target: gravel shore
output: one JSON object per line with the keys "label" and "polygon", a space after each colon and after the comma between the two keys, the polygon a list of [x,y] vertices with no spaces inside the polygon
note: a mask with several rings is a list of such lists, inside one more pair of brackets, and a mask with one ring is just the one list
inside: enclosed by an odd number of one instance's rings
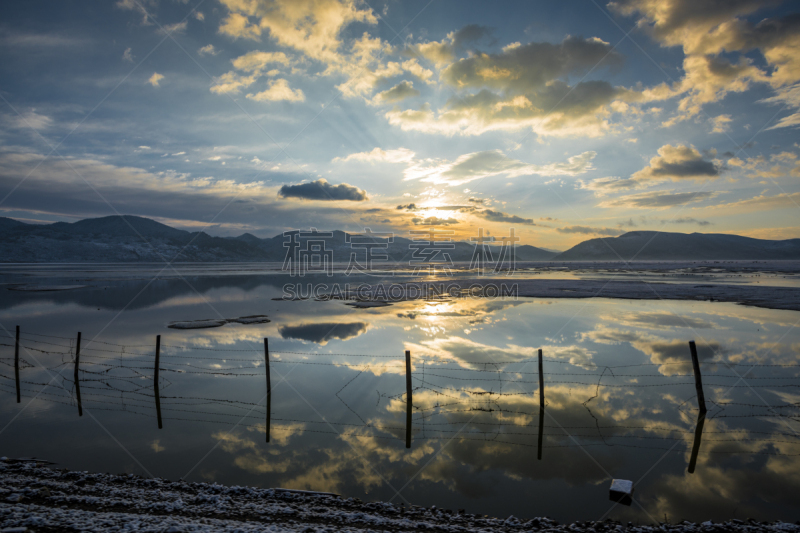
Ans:
{"label": "gravel shore", "polygon": [[561,524],[546,518],[520,520],[514,517],[496,518],[443,509],[396,505],[314,493],[292,492],[279,489],[264,489],[144,478],[132,475],[118,475],[59,470],[34,462],[17,462],[0,460],[0,528],[1,532],[138,531],[173,533],[188,532],[247,532],[254,531],[320,533],[324,532],[411,531],[428,530],[457,532],[522,531],[562,531],[577,532],[630,531],[642,532],[657,531],[688,532],[693,531],[800,532],[800,525],[736,520],[725,523],[691,523],[647,525],[622,524],[611,521]]}

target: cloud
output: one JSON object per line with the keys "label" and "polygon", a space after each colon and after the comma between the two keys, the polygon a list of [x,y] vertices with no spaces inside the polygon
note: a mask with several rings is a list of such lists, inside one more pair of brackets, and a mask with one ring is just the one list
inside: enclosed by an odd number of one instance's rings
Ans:
{"label": "cloud", "polygon": [[[800,109],[800,84],[780,89],[775,96],[759,101],[765,103],[783,105],[796,110]],[[772,130],[788,127],[795,127],[800,126],[800,113],[796,112],[782,118],[775,124],[766,129]]]}
{"label": "cloud", "polygon": [[172,24],[167,24],[159,28],[158,32],[162,34],[167,35],[179,33],[183,33],[187,28],[189,22],[185,20],[180,22]]}
{"label": "cloud", "polygon": [[[721,174],[721,164],[707,159],[694,147],[682,145],[665,145],[657,150],[659,155],[650,159],[649,165],[631,175],[629,178],[609,177],[597,178],[587,182],[579,181],[578,188],[593,191],[596,197],[604,197],[613,193],[645,188],[666,180],[678,181],[688,179],[697,180],[716,179]],[[648,192],[605,201],[599,205],[606,207],[628,205],[628,201],[635,203],[637,207],[662,207],[666,205],[677,205],[681,198],[689,199],[692,195],[688,193],[683,196],[658,192]],[[698,200],[707,197],[702,195]]]}
{"label": "cloud", "polygon": [[713,179],[719,176],[721,170],[714,162],[706,160],[696,148],[683,145],[665,145],[658,149],[658,156],[651,158],[649,166],[635,173],[630,177],[634,180],[640,181],[670,179],[674,180],[689,179]]}
{"label": "cloud", "polygon": [[478,217],[494,222],[503,222],[528,225],[536,225],[532,219],[520,217],[516,215],[512,215],[505,213],[488,209],[474,210],[472,214]]}
{"label": "cloud", "polygon": [[217,94],[222,94],[237,93],[243,88],[248,87],[254,83],[259,76],[255,74],[248,76],[241,75],[233,71],[230,71],[222,75],[214,78],[210,91]]}
{"label": "cloud", "polygon": [[610,64],[621,64],[622,58],[614,52],[609,44],[597,38],[586,39],[570,36],[558,44],[543,42],[534,42],[505,49],[499,54],[480,53],[454,63],[442,71],[441,77],[444,82],[456,88],[490,89],[501,91],[506,94],[527,95],[568,74],[578,75],[586,72],[604,59]]}
{"label": "cloud", "polygon": [[[721,101],[728,93],[747,91],[752,83],[770,83],[774,88],[784,87],[800,81],[800,58],[793,52],[800,44],[800,18],[793,14],[778,18],[766,18],[754,25],[744,17],[768,7],[769,3],[752,0],[712,3],[697,3],[690,0],[619,0],[609,4],[610,8],[625,16],[639,16],[638,26],[648,32],[665,47],[680,46],[685,54],[683,65],[685,76],[670,87],[663,86],[661,92],[662,99],[682,95],[676,116],[665,122],[666,126],[697,115],[705,104]],[[768,68],[763,69],[746,54],[758,50]]]}
{"label": "cloud", "polygon": [[402,210],[413,211],[418,209],[418,208],[415,203],[412,203],[404,205],[399,205],[395,208],[398,210]]}
{"label": "cloud", "polygon": [[246,98],[256,101],[280,101],[301,102],[305,100],[305,95],[301,89],[291,89],[286,79],[277,79],[269,83],[269,88],[256,94],[247,94]]}
{"label": "cloud", "polygon": [[447,218],[445,219],[433,216],[425,218],[420,218],[416,217],[411,219],[415,225],[429,225],[433,226],[438,225],[452,225],[460,223],[460,221],[456,219],[452,218]]}
{"label": "cloud", "polygon": [[720,193],[716,191],[705,191],[673,193],[662,191],[651,191],[616,198],[607,200],[598,204],[600,207],[611,208],[617,207],[638,208],[664,208],[698,202],[716,197]]}
{"label": "cloud", "polygon": [[277,63],[282,65],[286,65],[290,64],[290,59],[282,52],[271,52],[253,51],[232,60],[232,63],[235,69],[247,72],[261,72],[269,65]]}
{"label": "cloud", "polygon": [[476,24],[469,24],[454,32],[448,35],[456,49],[461,48],[470,43],[478,41],[486,37],[491,37],[493,32],[492,28]]}
{"label": "cloud", "polygon": [[724,210],[739,214],[746,212],[783,209],[787,208],[796,209],[800,206],[800,192],[794,193],[781,193],[776,195],[770,196],[763,194],[754,197],[732,202],[720,204],[710,207],[714,209]]}
{"label": "cloud", "polygon": [[10,30],[7,26],[0,30],[0,43],[5,46],[9,46],[39,48],[52,48],[77,47],[91,44],[91,40],[84,38],[58,34],[53,32],[41,33],[23,32]]}
{"label": "cloud", "polygon": [[485,37],[490,37],[492,33],[491,28],[474,24],[470,24],[456,31],[448,33],[444,40],[427,42],[408,46],[404,51],[405,55],[420,56],[432,62],[438,69],[454,60],[456,50],[462,48],[469,43],[477,41]]}
{"label": "cloud", "polygon": [[352,22],[362,22],[374,25],[378,22],[371,9],[361,9],[356,1],[350,0],[341,1],[337,0],[220,0],[228,8],[229,14],[222,20],[219,31],[223,34],[236,39],[249,39],[258,40],[262,34],[266,34],[279,45],[296,49],[313,59],[326,63],[335,63],[339,60],[338,51],[342,43],[339,39],[340,32]]}
{"label": "cloud", "polygon": [[[623,93],[605,81],[587,80],[570,87],[563,79],[571,75],[580,76],[601,63],[611,66],[621,65],[622,59],[609,44],[597,38],[587,39],[569,36],[559,43],[534,42],[506,47],[498,54],[476,53],[450,64],[439,73],[442,82],[464,93],[452,98],[436,113],[426,106],[416,110],[393,110],[385,113],[389,122],[404,129],[430,133],[476,135],[487,131],[529,128],[542,135],[581,135],[598,136],[609,128],[602,109]],[[414,47],[419,54],[436,56],[441,60],[452,54],[452,47],[429,43],[429,48]]]}
{"label": "cloud", "polygon": [[432,71],[421,66],[418,62],[417,58],[413,58],[401,63],[401,67],[407,72],[425,83],[432,84],[434,83],[432,79],[433,75]]}
{"label": "cloud", "polygon": [[28,130],[32,129],[38,131],[44,130],[53,127],[55,123],[52,117],[43,114],[37,113],[35,107],[27,111],[18,112],[16,115],[7,115],[2,117],[3,121],[12,127],[23,130]]}
{"label": "cloud", "polygon": [[676,219],[668,220],[661,220],[662,224],[672,223],[673,224],[695,224],[701,226],[705,226],[712,225],[712,222],[704,220],[700,220],[690,217],[681,217]]}
{"label": "cloud", "polygon": [[403,81],[388,90],[378,93],[373,100],[378,103],[396,103],[408,98],[419,96],[420,92],[413,88],[413,83],[409,81]]}
{"label": "cloud", "polygon": [[375,163],[376,162],[383,162],[398,163],[409,162],[414,160],[415,152],[405,148],[385,150],[377,147],[369,152],[363,152],[351,154],[343,158],[337,157],[333,159],[333,162],[342,162],[355,161]]}
{"label": "cloud", "polygon": [[209,55],[216,56],[219,52],[214,46],[213,44],[208,44],[208,45],[201,47],[198,51],[198,55]]}
{"label": "cloud", "polygon": [[594,192],[596,196],[604,196],[614,192],[640,188],[645,186],[641,181],[631,178],[623,178],[611,177],[596,178],[588,182],[578,181],[578,188],[590,190]]}
{"label": "cloud", "polygon": [[711,119],[710,120],[713,126],[712,133],[722,133],[726,132],[730,130],[730,126],[729,124],[732,120],[731,115],[720,115]]}
{"label": "cloud", "polygon": [[[348,211],[342,211],[340,202],[309,202],[281,200],[278,195],[281,183],[297,183],[301,179],[298,174],[266,171],[262,180],[241,182],[227,175],[220,177],[204,174],[191,175],[168,170],[163,172],[109,164],[105,157],[45,158],[46,153],[9,152],[6,146],[6,152],[0,151],[0,190],[17,189],[3,204],[3,209],[12,216],[16,210],[36,213],[48,220],[89,218],[109,215],[106,200],[122,213],[152,218],[173,226],[199,231],[208,225],[202,213],[221,213],[213,230],[214,235],[240,235],[243,231],[272,237],[288,228],[308,227],[310,220],[321,227],[339,228],[357,218],[369,206],[369,202],[350,202]],[[87,181],[99,194],[86,195]],[[238,167],[246,170],[252,167],[243,160]],[[237,164],[235,157],[227,163],[229,167]],[[204,167],[203,158],[197,161]]]}
{"label": "cloud", "polygon": [[572,226],[561,228],[557,228],[558,232],[566,234],[589,234],[611,236],[617,236],[626,232],[624,230],[612,228],[595,228],[584,226],[574,225],[576,226]]}
{"label": "cloud", "polygon": [[132,50],[129,46],[124,52],[122,58],[125,61],[133,63],[134,61],[134,57],[132,53]]}
{"label": "cloud", "polygon": [[[603,344],[615,344],[628,343],[634,348],[649,356],[652,363],[659,365],[658,371],[664,375],[691,373],[691,360],[688,356],[688,346],[685,340],[679,339],[668,340],[649,334],[605,327],[601,327],[593,331],[583,334],[582,337]],[[726,353],[722,346],[716,342],[712,341],[697,344],[698,358],[702,361],[710,361],[719,353]]]}
{"label": "cloud", "polygon": [[485,199],[479,198],[470,197],[467,201],[471,203],[483,205],[485,201]]}
{"label": "cloud", "polygon": [[363,97],[368,100],[368,96],[378,84],[402,73],[405,69],[421,79],[425,80],[433,75],[414,61],[401,62],[385,60],[385,56],[393,51],[391,45],[377,37],[373,38],[366,31],[344,43],[342,38],[345,28],[354,23],[377,24],[378,20],[369,6],[357,0],[221,0],[230,12],[222,21],[219,29],[220,33],[236,39],[259,40],[263,37],[267,37],[279,46],[295,50],[314,63],[322,64],[325,68],[318,75],[325,76],[342,76],[346,79],[336,86],[345,97]]}
{"label": "cloud", "polygon": [[155,0],[143,0],[139,1],[133,0],[119,0],[114,4],[117,8],[134,11],[138,11],[142,16],[142,25],[152,25],[152,23],[149,19],[148,13],[144,6],[155,7]]}
{"label": "cloud", "polygon": [[283,198],[295,198],[305,200],[316,200],[329,201],[336,200],[359,201],[364,201],[368,199],[366,191],[345,183],[333,185],[323,178],[309,183],[304,183],[296,185],[283,185],[280,189],[279,196]]}
{"label": "cloud", "polygon": [[504,175],[508,177],[516,177],[526,175],[556,176],[563,175],[573,176],[581,174],[593,169],[592,161],[596,155],[592,150],[569,158],[566,162],[558,162],[541,165],[530,164],[506,157],[499,149],[490,151],[476,152],[462,155],[454,162],[424,160],[415,162],[404,170],[404,180],[417,180],[452,186],[459,185],[490,176]]}
{"label": "cloud", "polygon": [[[452,336],[423,341],[418,345],[406,342],[406,349],[410,348],[412,352],[423,353],[434,359],[455,362],[465,367],[485,368],[486,362],[496,361],[499,368],[503,366],[502,362],[507,363],[535,357],[537,350],[531,347],[509,344],[504,347],[493,346],[479,343],[466,338]],[[550,345],[541,347],[549,357],[566,360],[573,364],[589,368],[594,367],[593,359],[593,352],[576,345],[564,346]]]}
{"label": "cloud", "polygon": [[356,337],[366,332],[368,328],[368,324],[363,322],[343,323],[312,323],[290,324],[279,327],[279,332],[283,338],[299,339],[308,341],[323,345],[334,339],[345,340]]}
{"label": "cloud", "polygon": [[604,318],[613,323],[629,326],[666,330],[672,330],[676,328],[709,329],[721,329],[720,325],[703,319],[690,316],[676,314],[671,312],[654,311],[652,312],[624,312],[620,314],[614,314]]}
{"label": "cloud", "polygon": [[160,84],[160,82],[165,76],[161,74],[154,72],[152,76],[148,79],[148,82],[154,87],[158,87]]}
{"label": "cloud", "polygon": [[[282,52],[271,52],[253,51],[231,60],[235,69],[214,78],[210,91],[219,94],[236,93],[249,86],[262,77],[271,75],[273,71],[267,68],[276,64],[285,66],[290,64],[291,60]],[[289,89],[286,80],[282,80],[282,84],[269,95],[269,90],[263,92],[268,94],[260,98],[267,101],[267,96],[279,96],[282,92],[284,96],[290,96],[290,98],[299,98],[302,93],[299,89],[293,92]],[[274,80],[273,84],[281,80]],[[281,86],[285,84],[285,89]]]}

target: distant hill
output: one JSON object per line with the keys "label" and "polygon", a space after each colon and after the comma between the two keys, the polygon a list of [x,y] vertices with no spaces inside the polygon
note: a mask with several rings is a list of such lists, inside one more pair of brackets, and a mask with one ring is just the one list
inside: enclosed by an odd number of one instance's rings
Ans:
{"label": "distant hill", "polygon": [[[191,232],[174,228],[147,218],[127,215],[82,220],[74,223],[59,222],[45,225],[28,224],[0,216],[0,262],[28,262],[35,263],[58,262],[162,262],[166,260],[188,262],[283,261],[288,250],[284,245],[287,239],[281,234],[271,238],[260,238],[248,233],[235,237],[215,237],[202,232]],[[349,234],[336,230],[325,242],[326,249],[333,250],[333,262],[348,262],[352,251],[363,261],[365,250],[351,246]],[[395,236],[386,249],[375,252],[389,256],[390,261],[408,262],[412,257],[411,240]],[[516,256],[518,261],[540,261],[552,259],[557,253],[528,245],[516,247]],[[454,249],[448,251],[453,261],[470,261],[475,249],[472,243],[454,242]],[[490,253],[497,255],[500,246],[489,246]],[[308,237],[299,238],[304,249]],[[385,243],[386,239],[375,238],[371,241]]]}
{"label": "distant hill", "polygon": [[649,231],[633,231],[614,238],[598,238],[585,241],[555,256],[553,260],[560,261],[679,260],[773,260],[800,259],[800,239],[779,240],[764,240],[734,235],[694,233],[690,234]]}

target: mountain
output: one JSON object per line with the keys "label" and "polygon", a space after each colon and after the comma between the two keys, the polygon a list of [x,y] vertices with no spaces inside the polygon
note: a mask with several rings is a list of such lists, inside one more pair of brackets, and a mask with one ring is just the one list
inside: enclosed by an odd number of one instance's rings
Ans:
{"label": "mountain", "polygon": [[765,260],[800,259],[800,239],[792,239],[779,241],[758,239],[734,235],[694,233],[690,234],[649,231],[634,231],[612,238],[598,238],[585,241],[555,256],[554,261],[684,260]]}
{"label": "mountain", "polygon": [[[248,233],[235,237],[215,237],[202,232],[191,232],[174,228],[147,218],[125,215],[82,220],[74,223],[59,222],[45,225],[28,224],[0,216],[0,262],[30,263],[53,262],[69,263],[92,262],[161,262],[165,260],[185,262],[267,261],[283,261],[286,256],[288,238],[282,234],[263,239]],[[352,235],[337,230],[329,232],[303,234],[296,237],[304,250],[310,241],[324,241],[326,250],[332,250],[334,262],[348,262],[353,251],[363,263],[366,252],[363,243],[385,243],[387,247],[374,250],[373,255],[387,255],[390,261],[407,262],[412,259],[415,248],[412,240],[396,236],[390,241],[380,237]],[[517,261],[538,261],[551,259],[556,253],[527,245],[516,247]],[[453,261],[470,261],[475,249],[473,244],[465,242],[453,242],[453,249],[448,251]],[[489,255],[498,256],[499,246],[489,246]]]}

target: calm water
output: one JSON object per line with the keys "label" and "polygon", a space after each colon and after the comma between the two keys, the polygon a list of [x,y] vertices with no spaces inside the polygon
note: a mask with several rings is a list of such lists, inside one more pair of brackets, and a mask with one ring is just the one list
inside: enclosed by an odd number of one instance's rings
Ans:
{"label": "calm water", "polygon": [[[16,404],[12,338],[0,338],[0,455],[40,457],[72,469],[132,473],[234,484],[330,491],[367,500],[388,500],[495,515],[550,516],[562,521],[605,517],[641,521],[745,517],[797,520],[800,516],[796,494],[800,489],[800,332],[796,328],[800,314],[712,302],[507,299],[470,299],[402,302],[380,309],[355,309],[339,301],[275,301],[287,279],[276,272],[196,267],[149,283],[151,270],[122,268],[5,269],[4,282],[87,284],[86,288],[59,292],[1,291],[0,334],[13,336],[16,324],[22,330],[21,404]],[[698,415],[688,341],[697,340],[709,413],[703,425],[694,474],[688,474]],[[272,322],[186,331],[166,328],[170,321],[241,317],[267,314]],[[607,498],[611,477],[635,480],[637,505],[616,508]],[[405,448],[406,412],[405,350],[411,351],[413,396],[411,449]],[[163,429],[157,427],[153,380],[155,335],[162,335],[159,388]],[[270,443],[266,443],[266,387],[263,338],[267,337],[271,354]],[[79,417],[73,378],[75,335],[82,331],[80,388],[83,416]],[[540,414],[537,351],[543,349],[546,407]]]}

